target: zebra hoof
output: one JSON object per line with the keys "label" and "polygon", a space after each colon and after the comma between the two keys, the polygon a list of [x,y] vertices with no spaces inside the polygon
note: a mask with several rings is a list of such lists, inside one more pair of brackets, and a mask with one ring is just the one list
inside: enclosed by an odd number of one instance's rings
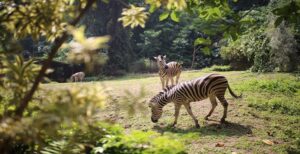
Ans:
{"label": "zebra hoof", "polygon": [[204,119],[207,120],[209,120],[207,115]]}
{"label": "zebra hoof", "polygon": [[222,124],[226,123],[226,120],[222,118],[220,121]]}

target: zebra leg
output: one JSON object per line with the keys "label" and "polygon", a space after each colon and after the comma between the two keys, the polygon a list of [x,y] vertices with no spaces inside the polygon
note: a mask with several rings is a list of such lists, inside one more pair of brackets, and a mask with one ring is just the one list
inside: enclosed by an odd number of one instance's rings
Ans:
{"label": "zebra leg", "polygon": [[172,76],[171,78],[171,86],[175,85],[174,84],[174,80]]}
{"label": "zebra leg", "polygon": [[188,103],[184,104],[184,105],[188,113],[193,119],[195,123],[196,128],[200,128],[200,126],[198,122],[198,121],[194,115],[192,111],[189,103]]}
{"label": "zebra leg", "polygon": [[209,98],[212,106],[211,109],[207,115],[205,116],[205,120],[208,120],[208,117],[210,117],[217,105],[216,96],[214,95],[210,95]]}
{"label": "zebra leg", "polygon": [[178,82],[181,72],[179,72],[176,76],[176,84],[178,84]]}
{"label": "zebra leg", "polygon": [[161,77],[160,80],[161,78],[162,88],[163,90],[165,86],[165,84],[164,86],[165,80],[165,79]]}
{"label": "zebra leg", "polygon": [[218,98],[224,108],[224,110],[223,115],[220,121],[221,123],[225,123],[225,119],[227,118],[228,102],[227,101],[224,97],[225,96],[218,96]]}
{"label": "zebra leg", "polygon": [[175,115],[174,113],[175,118],[174,123],[172,124],[173,128],[177,123],[177,120],[179,115],[181,106],[183,104],[179,104],[175,103]]}
{"label": "zebra leg", "polygon": [[166,87],[168,87],[169,79],[170,79],[167,75],[166,80]]}

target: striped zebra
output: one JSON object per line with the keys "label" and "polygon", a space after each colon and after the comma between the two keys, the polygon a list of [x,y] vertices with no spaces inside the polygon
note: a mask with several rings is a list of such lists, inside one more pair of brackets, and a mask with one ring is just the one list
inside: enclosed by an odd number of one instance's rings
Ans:
{"label": "striped zebra", "polygon": [[203,77],[198,78],[190,81],[184,82],[172,87],[165,88],[163,92],[161,92],[155,96],[150,100],[149,106],[151,109],[152,114],[151,118],[152,122],[156,123],[162,115],[162,109],[166,104],[170,102],[174,102],[175,108],[175,119],[173,125],[174,126],[176,125],[180,109],[183,104],[188,113],[193,119],[197,128],[200,127],[196,118],[192,112],[190,105],[190,102],[200,101],[204,99],[209,98],[212,105],[211,109],[205,118],[206,120],[210,117],[214,110],[217,105],[216,97],[219,100],[224,108],[223,116],[221,119],[221,123],[225,122],[227,116],[227,112],[228,104],[224,97],[226,89],[228,88],[231,95],[236,98],[240,98],[242,96],[237,96],[231,89],[226,78],[222,75],[216,74],[210,74]]}
{"label": "striped zebra", "polygon": [[166,64],[166,55],[163,56],[159,55],[158,56],[153,58],[157,60],[157,64],[159,68],[159,74],[162,85],[162,88],[164,88],[169,85],[168,84],[168,83],[171,78],[171,84],[174,85],[174,82],[173,77],[177,76],[176,77],[176,83],[177,85],[181,72],[181,68],[182,68],[180,64],[174,61],[170,62]]}
{"label": "striped zebra", "polygon": [[83,72],[78,72],[74,74],[70,77],[72,83],[73,82],[82,82],[85,76],[85,73]]}

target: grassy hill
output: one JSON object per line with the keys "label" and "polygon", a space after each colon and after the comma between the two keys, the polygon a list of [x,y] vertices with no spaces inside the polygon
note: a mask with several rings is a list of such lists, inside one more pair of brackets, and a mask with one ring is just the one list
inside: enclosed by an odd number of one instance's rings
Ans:
{"label": "grassy hill", "polygon": [[[289,153],[299,153],[300,145],[300,77],[294,74],[277,73],[259,74],[242,71],[232,71],[228,72],[215,72],[226,76],[233,91],[238,94],[243,93],[243,99],[234,99],[226,92],[226,97],[229,102],[228,123],[221,125],[219,121],[222,115],[223,107],[219,104],[208,122],[203,118],[208,112],[210,108],[210,104],[208,100],[192,103],[192,109],[199,120],[201,126],[199,129],[195,128],[193,120],[182,107],[177,126],[173,128],[168,125],[173,122],[174,106],[170,103],[164,109],[163,115],[158,124],[153,124],[150,120],[150,110],[147,108],[149,99],[161,90],[161,84],[158,76],[154,74],[132,75],[116,79],[96,82],[70,83],[54,83],[41,85],[44,88],[49,89],[66,88],[76,86],[86,86],[92,88],[95,86],[103,86],[109,93],[113,99],[108,99],[106,109],[100,112],[96,118],[100,120],[110,121],[121,125],[129,132],[135,129],[142,130],[153,130],[181,141],[185,144],[188,153]],[[186,71],[181,74],[180,82],[200,77],[211,72],[207,71]],[[127,111],[135,111],[133,115],[129,115]],[[146,94],[141,92],[142,88]]]}

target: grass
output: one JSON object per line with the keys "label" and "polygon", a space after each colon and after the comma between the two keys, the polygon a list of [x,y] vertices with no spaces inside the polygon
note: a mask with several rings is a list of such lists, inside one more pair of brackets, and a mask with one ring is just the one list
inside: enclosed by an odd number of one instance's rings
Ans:
{"label": "grass", "polygon": [[[133,130],[153,130],[166,135],[180,140],[184,142],[189,153],[230,153],[234,152],[241,153],[300,153],[300,119],[299,115],[300,111],[300,85],[299,78],[291,74],[277,73],[259,74],[242,71],[231,71],[229,72],[216,72],[226,76],[232,89],[238,94],[243,93],[243,99],[233,99],[227,92],[226,97],[229,101],[228,124],[223,125],[219,124],[223,109],[221,105],[218,105],[210,120],[206,121],[203,119],[210,109],[210,104],[208,100],[192,103],[192,107],[193,111],[200,122],[201,127],[196,129],[191,118],[183,107],[178,120],[178,124],[175,129],[169,126],[173,121],[174,108],[172,104],[168,104],[164,109],[164,113],[158,124],[151,123],[150,118],[150,112],[147,108],[147,103],[138,104],[145,108],[138,108],[136,115],[128,116],[127,109],[123,109],[124,105],[122,106],[115,105],[113,101],[109,101],[107,108],[98,115],[99,119],[107,119],[121,125],[129,132]],[[42,86],[43,88],[56,89],[77,86],[87,86],[92,88],[94,86],[103,86],[110,89],[110,94],[116,99],[120,100],[129,93],[133,95],[128,98],[133,101],[139,101],[139,98],[135,96],[140,94],[142,86],[147,93],[142,96],[147,100],[156,94],[161,90],[160,80],[156,74],[145,74],[143,75],[132,75],[114,79],[97,82],[69,83],[56,83],[46,84]],[[200,77],[208,73],[208,71],[186,71],[181,74],[180,82]],[[262,142],[265,138],[275,143],[272,147]],[[224,147],[216,147],[216,143],[224,143]]]}

